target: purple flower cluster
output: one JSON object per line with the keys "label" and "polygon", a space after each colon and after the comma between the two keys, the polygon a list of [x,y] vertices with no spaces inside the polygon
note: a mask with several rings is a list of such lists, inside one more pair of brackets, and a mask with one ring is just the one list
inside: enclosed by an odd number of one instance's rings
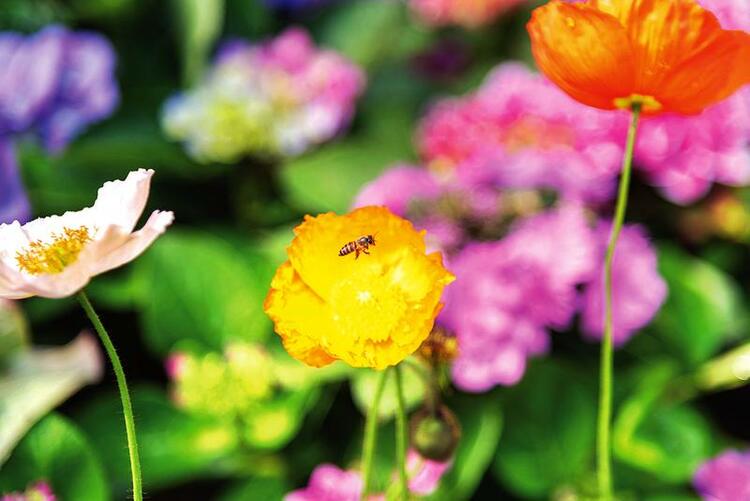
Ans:
{"label": "purple flower cluster", "polygon": [[750,501],[750,452],[743,453],[733,450],[728,450],[703,464],[696,472],[693,479],[693,485],[704,501]]}
{"label": "purple flower cluster", "polygon": [[107,40],[97,34],[86,32],[72,32],[60,26],[50,26],[33,35],[27,36],[9,32],[0,33],[0,99],[0,179],[4,180],[0,194],[0,222],[9,222],[15,219],[24,220],[29,217],[29,209],[18,172],[12,140],[19,135],[31,133],[39,137],[44,147],[51,153],[58,153],[90,124],[109,116],[118,104],[119,93],[114,74],[116,57],[113,49]]}
{"label": "purple flower cluster", "polygon": [[[581,310],[587,335],[601,339],[603,308],[601,300],[603,264],[609,225],[602,222],[596,230],[591,229],[582,210],[577,207],[562,207],[520,221],[503,239],[494,242],[470,244],[448,263],[458,280],[446,291],[446,306],[438,321],[456,334],[460,352],[452,367],[453,379],[457,386],[467,391],[485,391],[497,385],[514,385],[523,377],[528,358],[545,353],[549,346],[549,329],[567,329],[577,311]],[[615,335],[620,345],[652,318],[666,298],[666,285],[656,270],[656,255],[638,226],[625,228],[615,262],[614,289],[615,298],[628,298],[615,303]]]}

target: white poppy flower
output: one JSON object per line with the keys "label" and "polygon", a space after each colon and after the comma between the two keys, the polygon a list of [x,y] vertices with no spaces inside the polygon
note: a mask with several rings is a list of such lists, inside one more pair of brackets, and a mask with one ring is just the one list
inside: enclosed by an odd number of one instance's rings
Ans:
{"label": "white poppy flower", "polygon": [[141,169],[130,173],[125,180],[107,182],[99,190],[94,206],[75,212],[67,212],[61,216],[40,218],[23,225],[17,222],[0,225],[0,298],[19,299],[34,296],[57,298],[69,296],[81,290],[92,277],[123,265],[144,252],[166,229],[174,220],[173,212],[154,211],[142,229],[133,231],[146,206],[153,170]]}

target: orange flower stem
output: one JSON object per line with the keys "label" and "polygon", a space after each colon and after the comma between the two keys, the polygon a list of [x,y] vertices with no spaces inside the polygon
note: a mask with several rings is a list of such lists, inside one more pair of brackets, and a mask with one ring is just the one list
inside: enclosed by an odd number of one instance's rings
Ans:
{"label": "orange flower stem", "polygon": [[400,490],[400,499],[407,501],[409,493],[406,466],[407,440],[407,423],[401,369],[400,365],[393,368],[395,375],[397,400],[396,425],[396,459],[399,476]]}
{"label": "orange flower stem", "polygon": [[85,292],[81,290],[78,294],[78,299],[82,307],[92,323],[102,342],[113,366],[120,394],[124,414],[131,469],[133,490],[132,494],[134,501],[143,501],[141,470],[133,410],[124,371],[118,355],[114,346],[98,315],[95,311]]}
{"label": "orange flower stem", "polygon": [[363,486],[361,497],[361,501],[366,501],[368,495],[370,491],[372,482],[372,470],[377,434],[378,417],[380,403],[384,390],[387,378],[388,370],[384,370],[380,372],[373,400],[367,414],[362,452],[362,464]]}
{"label": "orange flower stem", "polygon": [[608,501],[613,500],[611,464],[611,430],[612,408],[613,378],[613,323],[612,268],[615,250],[623,225],[627,207],[627,203],[638,124],[641,112],[641,105],[636,103],[632,108],[632,120],[629,128],[620,181],[615,215],[606,254],[604,275],[605,295],[605,309],[604,336],[601,347],[600,383],[597,447],[597,476],[600,500]]}

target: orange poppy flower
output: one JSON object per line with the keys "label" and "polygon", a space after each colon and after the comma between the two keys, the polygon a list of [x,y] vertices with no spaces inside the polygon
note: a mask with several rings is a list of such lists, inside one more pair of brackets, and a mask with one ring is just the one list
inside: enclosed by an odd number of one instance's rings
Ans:
{"label": "orange poppy flower", "polygon": [[722,29],[716,17],[693,0],[591,0],[575,3],[553,0],[534,11],[527,27],[531,37],[533,54],[541,71],[570,96],[582,103],[601,109],[628,109],[639,103],[645,113],[673,112],[693,115],[734,93],[738,88],[750,82],[750,33]]}

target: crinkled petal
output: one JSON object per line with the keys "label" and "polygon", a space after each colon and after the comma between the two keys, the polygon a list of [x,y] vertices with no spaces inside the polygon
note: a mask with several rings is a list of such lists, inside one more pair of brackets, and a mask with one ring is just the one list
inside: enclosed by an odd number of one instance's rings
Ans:
{"label": "crinkled petal", "polygon": [[290,261],[305,283],[324,299],[327,299],[335,282],[342,276],[351,276],[364,268],[381,267],[380,261],[361,254],[357,260],[354,253],[341,257],[338,251],[348,243],[366,235],[374,235],[377,244],[368,251],[374,254],[387,255],[405,246],[412,247],[418,252],[425,252],[424,234],[415,231],[411,223],[395,216],[385,207],[362,207],[342,217],[332,213],[323,214],[316,217],[307,216],[302,224],[295,229],[296,236],[288,250]]}
{"label": "crinkled petal", "polygon": [[[100,274],[128,263],[144,252],[160,236],[164,233],[174,220],[173,212],[154,211],[141,230],[125,235],[113,235],[119,246],[102,254],[99,258],[94,260],[91,271],[94,275]],[[106,239],[101,239],[100,244],[106,243]]]}
{"label": "crinkled petal", "polygon": [[580,102],[600,109],[616,109],[614,99],[633,94],[636,71],[633,52],[626,31],[616,18],[585,3],[570,4],[559,0],[553,0],[547,4],[535,10],[527,27],[532,41],[532,51],[537,64],[544,74],[569,95]]}
{"label": "crinkled petal", "polygon": [[295,358],[313,367],[321,367],[331,363],[335,360],[321,348],[321,339],[333,330],[328,307],[302,280],[288,260],[277,271],[264,305],[264,310],[274,322],[276,331],[282,339],[285,349]]}

